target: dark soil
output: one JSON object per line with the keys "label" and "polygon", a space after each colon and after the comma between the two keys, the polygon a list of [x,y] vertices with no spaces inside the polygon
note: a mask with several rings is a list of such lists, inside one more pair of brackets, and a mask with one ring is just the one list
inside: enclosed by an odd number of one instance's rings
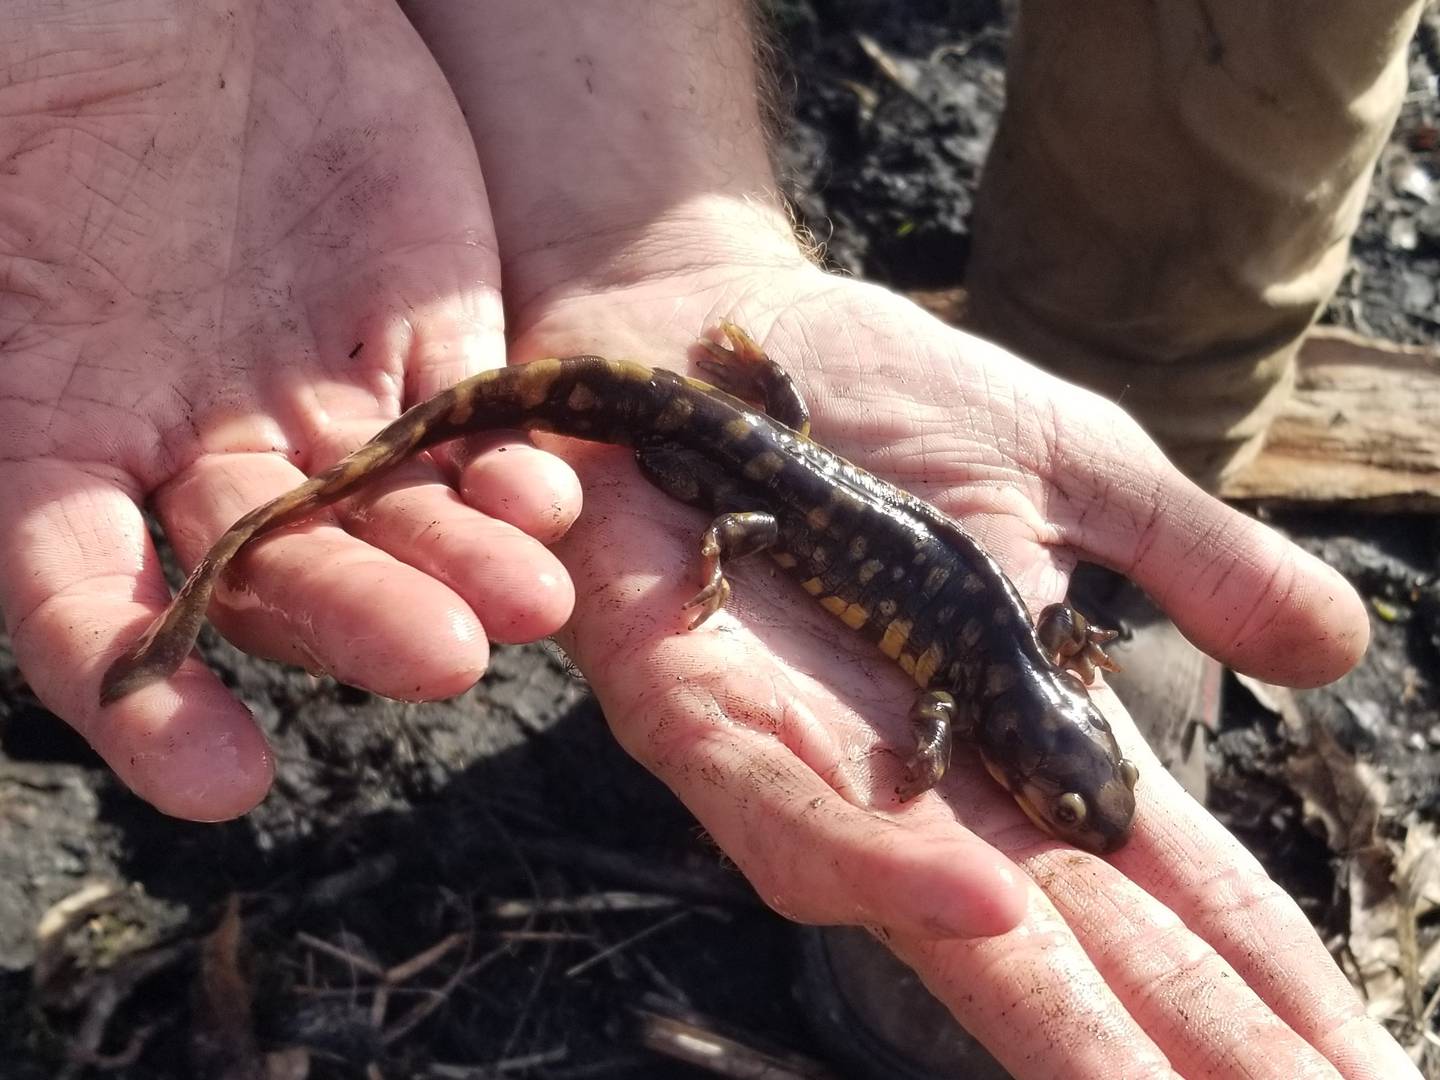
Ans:
{"label": "dark soil", "polygon": [[[639,1010],[686,1007],[757,1040],[822,1058],[791,1000],[791,926],[763,909],[671,796],[614,745],[592,700],[542,647],[500,649],[486,683],[455,701],[405,706],[249,659],[210,639],[204,653],[252,706],[276,746],[281,771],[272,796],[245,820],[220,826],[183,824],[157,815],[118,787],[82,742],[35,701],[0,641],[0,1076],[57,1076],[78,1046],[112,1058],[103,1070],[123,1078],[218,1075],[253,1051],[306,1047],[312,1077],[359,1077],[375,1061],[384,1075],[480,1076],[501,1062],[508,1077],[699,1077],[641,1048]],[[971,197],[1002,101],[1008,4],[978,0],[777,0],[773,16],[783,109],[794,112],[778,151],[788,191],[836,266],[904,289],[954,287],[963,275]],[[1347,574],[1375,605],[1374,646],[1357,673],[1303,701],[1345,748],[1378,765],[1391,784],[1392,816],[1440,817],[1440,600],[1435,519],[1288,514],[1274,523]],[[1440,52],[1428,27],[1415,44],[1413,94],[1386,158],[1332,320],[1405,341],[1431,341],[1440,322],[1440,175],[1435,88]],[[1348,900],[1334,872],[1337,858],[1307,820],[1283,768],[1293,735],[1235,686],[1212,754],[1214,807],[1331,936],[1343,929]],[[36,922],[54,905],[97,880],[118,889],[87,908],[37,975]],[[379,974],[435,947],[440,955],[389,990],[383,1013],[375,1005]],[[171,951],[152,976],[122,985],[123,960],[147,945]],[[214,929],[235,896],[245,935],[236,966]],[[216,995],[215,985],[250,986],[254,1023],[233,1023],[241,996]],[[84,1011],[109,989],[115,1010],[100,1027]]]}

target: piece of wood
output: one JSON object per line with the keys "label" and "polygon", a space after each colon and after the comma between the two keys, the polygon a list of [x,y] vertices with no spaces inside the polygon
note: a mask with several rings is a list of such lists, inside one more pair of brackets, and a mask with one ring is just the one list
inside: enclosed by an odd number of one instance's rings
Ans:
{"label": "piece of wood", "polygon": [[1335,327],[1318,327],[1306,339],[1299,358],[1296,389],[1256,460],[1221,486],[1223,498],[1283,504],[1342,503],[1373,511],[1440,511],[1440,350],[1375,341]]}
{"label": "piece of wood", "polygon": [[[1221,485],[1221,498],[1279,506],[1336,505],[1377,512],[1440,510],[1440,351],[1433,347],[1409,346],[1368,338],[1339,327],[1313,327],[1298,358],[1296,387],[1256,459]],[[968,298],[964,288],[909,291],[909,298],[943,321],[963,329]]]}

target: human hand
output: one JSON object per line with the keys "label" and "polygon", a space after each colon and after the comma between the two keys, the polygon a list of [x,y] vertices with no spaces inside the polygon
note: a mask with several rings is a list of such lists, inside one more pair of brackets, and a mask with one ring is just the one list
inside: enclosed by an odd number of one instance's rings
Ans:
{"label": "human hand", "polygon": [[[749,327],[797,377],[814,411],[816,436],[855,461],[960,515],[1012,574],[1032,605],[1058,597],[1076,552],[1132,574],[1198,644],[1239,668],[1282,682],[1320,683],[1348,669],[1365,645],[1366,617],[1351,589],[1330,570],[1187,484],[1116,408],[941,325],[893,296],[806,267],[773,196],[753,45],[742,0],[614,0],[579,6],[558,0],[409,0],[408,7],[464,104],[490,184],[517,358],[595,350],[677,365],[693,335],[727,317]],[[1099,697],[1140,766],[1138,821],[1130,844],[1107,862],[1047,840],[973,763],[962,760],[943,786],[901,809],[890,795],[911,742],[902,720],[914,689],[906,678],[762,565],[738,566],[731,613],[687,635],[679,605],[694,592],[701,514],[645,489],[622,451],[587,450],[577,457],[589,484],[584,524],[559,548],[577,582],[578,606],[567,636],[623,743],[680,794],[773,905],[798,919],[877,926],[945,1003],[1019,1076],[1126,1077],[1170,1072],[1281,1077],[1415,1075],[1402,1051],[1364,1012],[1299,911],[1235,842],[1164,773],[1107,694]]]}
{"label": "human hand", "polygon": [[[6,363],[0,369],[0,487],[10,500],[0,524],[0,601],[21,667],[41,700],[76,727],[135,791],[171,815],[216,820],[247,811],[268,789],[272,762],[251,717],[199,663],[104,710],[95,706],[101,672],[169,597],[138,506],[148,500],[184,563],[193,563],[236,517],[335,460],[411,403],[482,368],[505,362],[494,233],[472,143],[446,82],[393,3],[227,4],[135,1],[10,18],[4,46],[7,167],[0,206],[6,273],[0,307]],[[573,601],[568,577],[540,541],[560,535],[578,510],[580,493],[569,467],[528,445],[491,442],[462,468],[441,458],[421,460],[363,500],[273,539],[242,561],[243,585],[222,589],[210,611],[226,634],[247,650],[317,669],[396,698],[433,698],[468,688],[487,664],[487,638],[528,641],[561,625]]]}
{"label": "human hand", "polygon": [[[1104,861],[1040,834],[962,747],[941,787],[902,807],[893,798],[911,742],[904,715],[915,690],[909,679],[760,560],[730,565],[734,593],[726,613],[688,634],[680,606],[698,587],[698,539],[708,516],[645,490],[623,450],[573,450],[587,493],[582,523],[559,547],[581,599],[563,638],[591,682],[620,741],[682,798],[773,907],[802,922],[867,924],[879,933],[1016,1076],[1210,1075],[1391,1077],[1414,1074],[1399,1047],[1373,1022],[1299,910],[1246,851],[1166,774],[1108,690],[1095,695],[1140,770],[1136,826],[1128,846]],[[1362,653],[1369,627],[1358,597],[1334,571],[1186,482],[1117,407],[936,322],[894,294],[806,269],[723,266],[590,296],[578,292],[517,313],[517,357],[596,351],[682,366],[694,328],[732,317],[751,328],[800,382],[819,441],[958,517],[1003,564],[1034,611],[1061,597],[1076,555],[1126,572],[1152,595],[1196,644],[1239,670],[1289,685],[1315,685],[1342,675]]]}

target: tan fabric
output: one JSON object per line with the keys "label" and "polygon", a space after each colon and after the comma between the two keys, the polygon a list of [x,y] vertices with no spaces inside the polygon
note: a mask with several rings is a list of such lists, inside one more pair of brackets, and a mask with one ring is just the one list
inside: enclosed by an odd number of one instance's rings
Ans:
{"label": "tan fabric", "polygon": [[1011,50],[1008,103],[981,187],[970,276],[971,326],[1036,362],[1115,399],[1140,420],[1193,478],[1209,484],[1251,458],[1291,383],[1299,340],[1340,280],[1374,165],[1407,88],[1406,47],[1423,4],[1420,0],[1084,0],[1030,0],[1023,4]]}

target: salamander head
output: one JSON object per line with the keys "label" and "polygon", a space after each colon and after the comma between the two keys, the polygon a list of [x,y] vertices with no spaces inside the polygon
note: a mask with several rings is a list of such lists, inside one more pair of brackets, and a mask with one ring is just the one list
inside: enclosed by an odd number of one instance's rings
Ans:
{"label": "salamander head", "polygon": [[977,740],[987,769],[1012,795],[1034,823],[1052,836],[1099,855],[1114,852],[1127,841],[1135,810],[1134,790],[1138,777],[1138,768],[1123,756],[1109,725],[1076,678],[1051,669],[1031,671],[1011,690],[990,703]]}

